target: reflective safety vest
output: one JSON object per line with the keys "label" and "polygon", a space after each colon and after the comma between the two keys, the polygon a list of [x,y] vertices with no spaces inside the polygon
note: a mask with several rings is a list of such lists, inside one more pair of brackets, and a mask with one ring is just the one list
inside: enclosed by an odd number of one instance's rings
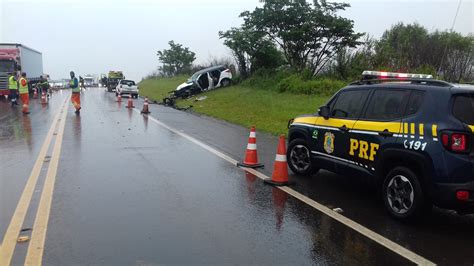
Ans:
{"label": "reflective safety vest", "polygon": [[80,91],[79,83],[78,82],[76,77],[75,76],[72,80],[71,78],[69,85],[70,83],[70,87],[72,90],[72,92],[76,92],[79,93]]}
{"label": "reflective safety vest", "polygon": [[9,89],[12,90],[16,90],[18,86],[17,81],[16,81],[14,76],[13,75],[9,77]]}
{"label": "reflective safety vest", "polygon": [[[20,77],[19,84],[19,92],[20,94],[24,94],[29,92],[28,87],[28,83],[27,78],[26,80],[23,76],[21,79]],[[25,85],[22,84],[24,83]]]}

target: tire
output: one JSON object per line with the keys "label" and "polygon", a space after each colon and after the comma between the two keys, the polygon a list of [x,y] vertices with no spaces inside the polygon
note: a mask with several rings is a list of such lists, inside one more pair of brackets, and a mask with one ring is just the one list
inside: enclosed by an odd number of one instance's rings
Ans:
{"label": "tire", "polygon": [[188,89],[184,91],[181,96],[182,99],[186,99],[190,97],[192,94],[190,90]]}
{"label": "tire", "polygon": [[382,187],[382,194],[385,207],[391,216],[401,221],[412,221],[417,220],[427,214],[429,214],[432,204],[426,197],[421,185],[419,176],[407,167],[396,167],[390,171],[385,178]]}
{"label": "tire", "polygon": [[229,79],[223,79],[221,82],[221,86],[223,87],[227,87],[228,86],[232,83],[231,82]]}
{"label": "tire", "polygon": [[299,175],[309,175],[317,172],[318,170],[311,159],[311,151],[307,142],[303,139],[293,139],[288,146],[287,154],[287,158],[288,164],[292,172]]}
{"label": "tire", "polygon": [[170,98],[164,98],[163,101],[164,104],[168,106],[172,106],[174,105],[174,101]]}

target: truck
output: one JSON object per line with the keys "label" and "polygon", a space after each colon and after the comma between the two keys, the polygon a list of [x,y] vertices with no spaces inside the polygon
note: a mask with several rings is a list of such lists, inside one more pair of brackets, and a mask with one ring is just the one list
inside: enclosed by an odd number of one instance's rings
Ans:
{"label": "truck", "polygon": [[125,78],[122,71],[109,71],[107,81],[107,91],[110,92],[114,91],[120,80],[125,79]]}
{"label": "truck", "polygon": [[31,89],[34,85],[40,81],[43,74],[43,70],[42,53],[38,51],[21,44],[13,43],[0,43],[0,96],[6,95],[10,95],[8,84],[9,76],[13,73],[20,75],[21,71],[27,73],[27,78],[29,82],[29,88]]}

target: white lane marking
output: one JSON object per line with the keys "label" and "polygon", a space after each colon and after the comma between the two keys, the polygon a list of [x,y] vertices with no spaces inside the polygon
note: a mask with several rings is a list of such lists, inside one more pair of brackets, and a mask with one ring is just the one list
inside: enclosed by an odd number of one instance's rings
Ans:
{"label": "white lane marking", "polygon": [[[394,242],[375,232],[344,216],[338,213],[298,192],[286,186],[277,187],[288,194],[312,207],[326,215],[341,223],[381,245],[407,259],[419,265],[435,265],[434,263]],[[235,166],[238,161],[233,159],[221,152],[198,140],[184,133],[179,131],[148,115],[150,120],[176,134],[179,135],[227,161]],[[271,178],[254,169],[248,168],[241,168],[263,180]],[[140,111],[134,109],[134,111],[140,114]]]}

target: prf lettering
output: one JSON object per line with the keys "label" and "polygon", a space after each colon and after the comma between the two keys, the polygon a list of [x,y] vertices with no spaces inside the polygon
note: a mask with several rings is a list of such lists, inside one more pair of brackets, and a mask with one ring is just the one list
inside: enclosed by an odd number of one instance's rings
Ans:
{"label": "prf lettering", "polygon": [[362,158],[367,160],[374,161],[375,156],[379,148],[379,144],[374,143],[370,143],[366,141],[354,139],[350,139],[350,146],[349,155],[354,156],[356,156],[356,152],[358,157]]}

